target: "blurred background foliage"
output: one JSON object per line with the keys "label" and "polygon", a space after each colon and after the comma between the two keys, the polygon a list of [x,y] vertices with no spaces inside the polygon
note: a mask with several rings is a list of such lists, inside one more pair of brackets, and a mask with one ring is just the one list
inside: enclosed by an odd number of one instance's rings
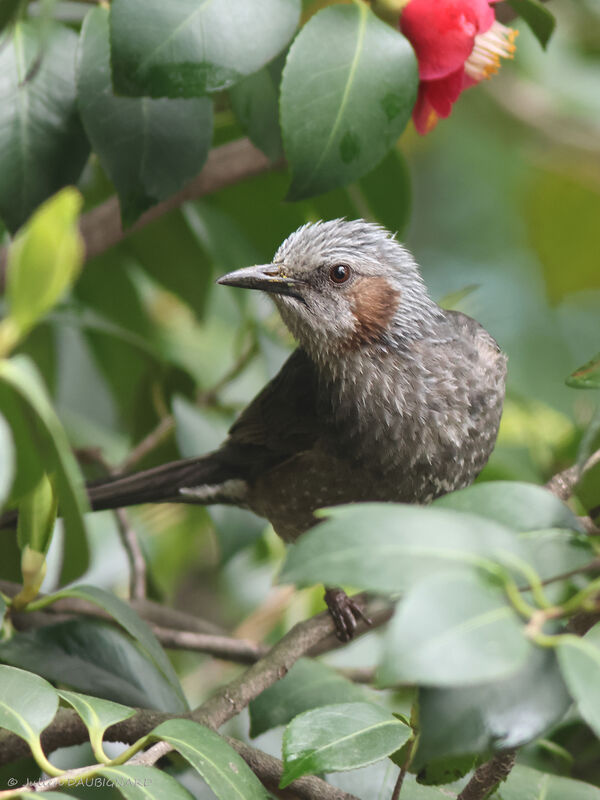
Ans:
{"label": "blurred background foliage", "polygon": [[[508,479],[542,483],[558,470],[573,463],[597,408],[598,392],[570,389],[564,379],[598,351],[600,336],[600,8],[595,0],[556,0],[550,5],[559,23],[546,52],[520,20],[516,57],[493,81],[464,93],[450,117],[424,138],[410,126],[376,169],[349,186],[300,201],[285,201],[291,174],[280,162],[282,151],[275,115],[258,137],[274,169],[169,212],[86,264],[70,295],[20,344],[18,351],[29,355],[40,370],[58,414],[89,478],[104,474],[101,462],[138,468],[204,452],[217,445],[236,414],[278,369],[294,344],[267,298],[214,285],[219,274],[248,264],[268,262],[282,239],[305,221],[345,216],[376,220],[399,235],[416,256],[434,299],[477,318],[492,334],[509,357],[508,392],[497,448],[479,480]],[[130,516],[147,560],[152,597],[201,615],[253,639],[275,638],[299,619],[322,607],[319,592],[272,585],[284,547],[262,521],[234,508],[192,508],[174,505],[131,509]],[[213,147],[244,136],[251,125],[246,97],[256,91],[265,103],[264,119],[272,105],[283,60],[275,59],[267,69],[215,97]],[[128,569],[112,512],[86,516],[91,556],[85,582],[127,593]],[[175,659],[192,706],[224,677],[223,665],[199,654],[177,653]],[[111,196],[116,189],[92,153],[78,182],[86,212]],[[600,469],[597,465],[578,488],[577,511],[600,504]],[[61,564],[79,556],[67,548],[63,556],[58,534],[50,549],[44,590],[56,587]],[[20,581],[20,554],[7,536],[2,541],[0,579]],[[55,2],[52,16],[76,31],[89,7],[83,3]],[[360,666],[376,646],[374,633],[344,651],[344,666]],[[529,764],[561,772],[560,756],[537,745],[524,755]],[[582,729],[567,722],[559,736],[564,751],[579,748]],[[598,781],[598,768],[582,759],[579,776]],[[152,432],[158,433],[148,454],[134,449]],[[327,3],[304,2],[305,19]],[[33,15],[43,4],[32,3]]]}

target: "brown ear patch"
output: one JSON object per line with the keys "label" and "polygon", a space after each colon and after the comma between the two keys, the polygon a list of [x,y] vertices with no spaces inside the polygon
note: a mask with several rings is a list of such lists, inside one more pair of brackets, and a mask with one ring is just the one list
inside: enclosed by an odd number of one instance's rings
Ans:
{"label": "brown ear patch", "polygon": [[367,344],[372,344],[382,339],[387,330],[397,308],[400,296],[400,292],[392,286],[385,277],[364,277],[359,280],[355,281],[349,293],[352,311],[356,321],[355,331],[351,341],[351,347],[358,347]]}

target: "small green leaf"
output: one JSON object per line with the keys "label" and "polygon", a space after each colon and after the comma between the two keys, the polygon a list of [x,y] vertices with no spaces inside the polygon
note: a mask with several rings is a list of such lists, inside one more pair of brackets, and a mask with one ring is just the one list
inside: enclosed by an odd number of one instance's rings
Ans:
{"label": "small green leaf", "polygon": [[440,573],[426,578],[413,587],[402,600],[388,628],[379,678],[384,685],[403,683],[438,686],[460,686],[505,678],[516,673],[525,663],[532,647],[525,637],[522,621],[508,601],[505,592],[475,572],[446,574]]}
{"label": "small green leaf", "polygon": [[31,745],[39,749],[39,738],[42,732],[53,719],[58,707],[58,694],[48,682],[36,675],[10,666],[0,665],[0,728],[4,728],[24,739]]}
{"label": "small green leaf", "polygon": [[427,688],[419,690],[419,739],[412,766],[418,772],[429,762],[438,762],[442,757],[476,754],[486,756],[491,752],[519,746],[538,737],[559,721],[570,706],[571,702],[553,650],[534,647],[531,651],[528,661],[517,674],[500,680],[458,688]]}
{"label": "small green leaf", "polygon": [[193,796],[175,778],[159,769],[151,767],[127,765],[128,766],[106,766],[97,770],[97,774],[110,779],[126,800],[166,800],[193,800]]}
{"label": "small green leaf", "polygon": [[4,416],[0,413],[0,509],[8,497],[12,485],[15,471],[16,454],[11,429]]}
{"label": "small green leaf", "polygon": [[212,102],[207,98],[179,99],[126,98],[114,95],[111,82],[108,8],[98,7],[89,12],[82,27],[78,64],[78,101],[84,127],[103,167],[117,188],[124,225],[130,225],[147,209],[174,194],[199,173],[207,157],[212,135]]}
{"label": "small green leaf", "polygon": [[538,0],[507,0],[508,3],[518,15],[524,19],[544,49],[546,48],[554,30],[556,25],[556,20],[554,16],[543,3]]}
{"label": "small green leaf", "polygon": [[17,536],[20,548],[23,549],[27,546],[41,554],[47,553],[57,515],[58,506],[56,494],[52,483],[46,473],[37,485],[19,504],[19,514],[17,530]]}
{"label": "small green leaf", "polygon": [[291,47],[283,74],[280,105],[284,147],[293,173],[288,198],[297,200],[349,183],[372,169],[390,149],[407,124],[416,98],[418,79],[416,59],[410,45],[400,32],[385,24],[363,3],[325,8],[314,15],[302,29]]}
{"label": "small green leaf", "polygon": [[600,738],[600,624],[596,624],[583,638],[571,635],[567,635],[560,637],[557,653],[562,673],[568,688],[575,701],[582,716]]}
{"label": "small green leaf", "polygon": [[357,702],[323,706],[306,712],[294,718],[285,730],[283,744],[284,770],[279,788],[284,788],[302,775],[323,772],[335,772],[364,766],[386,757],[403,745],[412,735],[412,729],[381,707],[370,703]]}
{"label": "small green leaf", "polygon": [[498,522],[519,532],[551,528],[568,528],[579,531],[581,527],[576,515],[550,491],[540,486],[514,481],[491,481],[476,484],[440,497],[433,502],[434,507],[451,509],[476,514]]}
{"label": "small green leaf", "polygon": [[280,582],[298,582],[304,584],[325,583],[329,585],[349,585],[381,592],[393,592],[405,589],[432,572],[468,566],[487,566],[500,561],[508,554],[524,557],[517,534],[498,523],[478,516],[451,510],[410,505],[365,503],[328,509],[326,520],[303,535],[288,551],[281,575]]}
{"label": "small green leaf", "polygon": [[[26,356],[17,356],[9,360],[0,361],[0,402],[4,409],[5,400],[12,411],[17,410],[16,417],[24,427],[19,429],[18,447],[21,448],[21,435],[28,453],[37,454],[37,465],[41,464],[48,473],[54,474],[61,513],[65,522],[65,545],[72,557],[63,567],[61,578],[66,581],[76,579],[88,566],[88,553],[84,519],[87,503],[81,474],[64,430],[54,410],[46,389],[34,364]],[[34,485],[40,480],[37,475]]]}
{"label": "small green leaf", "polygon": [[600,352],[590,360],[573,372],[566,380],[566,384],[571,387],[581,389],[585,388],[600,389]]}
{"label": "small green leaf", "polygon": [[240,124],[251,140],[273,162],[283,158],[283,147],[279,123],[279,88],[285,57],[282,55],[260,70],[237,83],[230,89],[229,94],[233,110]]}
{"label": "small green leaf", "polygon": [[108,727],[132,716],[136,713],[135,709],[103,699],[91,696],[59,689],[59,696],[73,707],[88,729],[92,748],[97,759],[101,762],[106,760],[102,746],[103,735]]}
{"label": "small green leaf", "polygon": [[83,256],[83,242],[78,230],[77,221],[82,203],[81,195],[73,187],[68,187],[43,204],[17,236],[9,250],[7,269],[7,298],[9,306],[8,321],[16,326],[19,336],[23,336],[54,306],[74,280],[81,267]]}
{"label": "small green leaf", "polygon": [[106,622],[87,617],[62,622],[14,635],[9,639],[0,642],[0,660],[21,668],[30,670],[77,691],[132,706],[177,713],[187,710],[171,685],[128,635]]}
{"label": "small green leaf", "polygon": [[111,5],[111,50],[113,83],[118,94],[157,97],[195,97],[227,88],[245,76],[255,72],[281,52],[292,36],[297,25],[300,11],[300,0],[180,0],[176,3],[165,3],[160,0],[115,0]]}
{"label": "small green leaf", "polygon": [[276,726],[285,725],[300,713],[322,706],[340,703],[368,700],[368,693],[366,689],[341,676],[336,670],[320,662],[304,658],[297,661],[286,676],[258,696],[250,705],[250,736],[255,737]]}
{"label": "small green leaf", "polygon": [[600,800],[600,788],[581,781],[542,772],[523,765],[517,764],[511,771],[507,779],[501,785],[493,796],[493,800]]}
{"label": "small green leaf", "polygon": [[0,50],[0,73],[3,79],[0,93],[0,213],[11,232],[19,228],[38,205],[62,187],[77,181],[89,154],[89,146],[76,110],[75,59],[78,37],[74,31],[54,23],[45,26],[43,42],[37,21],[18,22]]}
{"label": "small green leaf", "polygon": [[239,755],[215,732],[193,721],[180,719],[164,722],[152,731],[152,736],[168,742],[195,768],[220,800],[267,800],[268,794],[258,779]]}
{"label": "small green leaf", "polygon": [[140,618],[132,608],[114,595],[97,587],[89,585],[82,585],[60,591],[44,598],[44,605],[48,605],[58,599],[65,597],[73,597],[83,599],[103,609],[121,625],[137,642],[141,650],[146,656],[155,665],[178,695],[180,702],[180,710],[187,710],[188,706],[176,674],[167,656],[146,622]]}

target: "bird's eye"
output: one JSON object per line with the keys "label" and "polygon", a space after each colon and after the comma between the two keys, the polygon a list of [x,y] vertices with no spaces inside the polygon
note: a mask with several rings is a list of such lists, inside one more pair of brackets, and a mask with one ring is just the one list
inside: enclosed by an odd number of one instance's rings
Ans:
{"label": "bird's eye", "polygon": [[329,274],[330,278],[334,283],[339,284],[346,282],[350,276],[350,269],[347,265],[340,265],[342,264],[331,267]]}

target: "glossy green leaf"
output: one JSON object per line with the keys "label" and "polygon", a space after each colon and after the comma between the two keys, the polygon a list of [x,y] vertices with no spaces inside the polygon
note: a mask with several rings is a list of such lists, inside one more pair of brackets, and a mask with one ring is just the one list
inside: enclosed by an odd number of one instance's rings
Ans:
{"label": "glossy green leaf", "polygon": [[525,636],[523,622],[509,602],[503,590],[475,572],[446,574],[440,573],[424,579],[411,589],[401,601],[387,631],[379,678],[384,685],[403,683],[436,686],[464,686],[505,678],[516,673],[522,668],[531,652],[531,646]]}
{"label": "glossy green leaf", "polygon": [[67,187],[43,204],[16,237],[9,251],[7,269],[7,285],[6,290],[9,309],[8,323],[15,326],[20,337],[27,333],[59,300],[75,279],[82,265],[84,244],[78,229],[77,222],[82,203],[81,195],[73,187]]}
{"label": "glossy green leaf", "polygon": [[282,55],[260,70],[237,83],[230,89],[229,94],[233,110],[240,124],[251,140],[271,161],[275,162],[283,157],[283,147],[279,123],[279,87],[286,56]]}
{"label": "glossy green leaf", "polygon": [[175,193],[200,172],[208,153],[212,136],[212,104],[208,98],[178,99],[127,98],[116,96],[112,90],[110,66],[109,13],[108,8],[94,8],[87,16],[83,26],[78,63],[78,103],[84,126],[101,164],[116,186],[119,195],[122,218],[125,225],[130,225],[147,209]]}
{"label": "glossy green leaf", "polygon": [[10,492],[14,477],[16,456],[13,438],[10,427],[4,416],[0,415],[0,509]]}
{"label": "glossy green leaf", "polygon": [[291,38],[298,23],[300,3],[296,0],[180,0],[176,3],[165,3],[160,0],[116,0],[111,5],[111,48],[113,83],[118,94],[158,97],[193,97],[225,89],[245,76],[255,72],[280,52]]}
{"label": "glossy green leaf", "polygon": [[17,532],[17,536],[20,548],[23,549],[27,546],[38,553],[43,554],[47,552],[57,515],[58,507],[56,494],[51,481],[47,475],[43,475],[41,480],[31,493],[24,498],[19,505],[19,514]]}
{"label": "glossy green leaf", "polygon": [[[41,43],[38,26],[32,21],[18,23],[0,51],[0,73],[3,77],[0,96],[0,215],[13,233],[29,216],[36,206],[63,186],[77,181],[89,153],[89,146],[76,111],[75,56],[78,38],[76,32],[52,23]],[[43,47],[43,58],[36,64]]]}
{"label": "glossy green leaf", "polygon": [[163,800],[167,798],[174,800],[192,800],[192,796],[180,782],[170,775],[156,768],[144,766],[128,765],[124,766],[108,766],[98,769],[97,774],[111,780],[122,796],[128,800]]}
{"label": "glossy green leaf", "polygon": [[440,497],[433,502],[434,507],[448,508],[480,515],[501,523],[517,531],[526,531],[550,528],[568,528],[579,531],[581,527],[576,515],[550,491],[540,486],[513,481],[490,481],[476,484]]}
{"label": "glossy green leaf", "polygon": [[120,624],[136,641],[142,652],[156,667],[178,696],[181,710],[187,710],[188,706],[176,674],[167,656],[146,622],[127,604],[112,594],[94,586],[88,585],[81,585],[69,589],[65,589],[47,597],[46,601],[51,602],[63,597],[73,597],[88,601],[104,610]]}
{"label": "glossy green leaf", "polygon": [[152,662],[127,635],[108,623],[93,618],[71,620],[16,634],[11,639],[0,642],[0,661],[34,671],[52,681],[56,681],[77,691],[127,705],[177,713],[187,710],[177,693]]}
{"label": "glossy green leaf", "polygon": [[303,28],[291,47],[283,74],[281,89],[281,121],[285,151],[292,170],[289,198],[296,200],[346,184],[372,169],[392,146],[407,124],[416,98],[418,75],[415,54],[402,34],[384,23],[364,3],[322,9]]}
{"label": "glossy green leaf", "polygon": [[281,789],[303,775],[324,772],[334,772],[367,765],[391,754],[405,743],[412,735],[411,729],[383,708],[370,703],[356,702],[324,706],[306,712],[294,718],[285,730],[283,744],[284,770],[280,784]]}
{"label": "glossy green leaf", "polygon": [[446,756],[474,754],[485,755],[493,751],[519,746],[538,737],[561,719],[571,702],[553,650],[535,647],[532,651],[527,663],[516,675],[501,680],[459,688],[429,688],[419,690],[419,741],[413,764],[414,769],[418,771],[426,764]]}
{"label": "glossy green leaf", "polygon": [[135,709],[110,701],[96,697],[64,690],[58,690],[59,696],[73,707],[88,729],[91,743],[95,753],[102,753],[102,742],[104,733],[108,727],[132,716],[136,713]]}
{"label": "glossy green leaf", "polygon": [[[27,447],[37,448],[37,458],[47,471],[54,474],[61,512],[65,525],[65,547],[70,550],[71,557],[63,566],[62,577],[64,581],[73,580],[85,571],[88,561],[88,550],[83,516],[87,506],[82,477],[63,428],[56,414],[37,370],[31,361],[25,356],[19,356],[0,362],[0,405],[3,406],[2,394],[6,394],[10,405],[20,407],[22,417],[29,421],[28,427],[21,434],[29,440]],[[39,480],[39,472],[34,484]],[[20,447],[20,437],[17,441]]]}
{"label": "glossy green leaf", "polygon": [[[535,570],[540,579],[546,581],[569,572],[580,569],[591,562],[595,558],[593,546],[588,536],[574,534],[571,530],[549,529],[548,530],[530,531],[521,535],[519,539],[526,552],[526,560]],[[524,583],[522,578],[519,583]]]}
{"label": "glossy green leaf", "polygon": [[543,3],[538,0],[507,0],[508,3],[519,16],[524,19],[542,46],[545,49],[556,27],[556,20],[553,14]]}
{"label": "glossy green leaf", "polygon": [[39,743],[39,737],[41,733],[53,719],[58,707],[58,695],[49,683],[37,675],[10,666],[0,665],[0,728],[4,728],[24,739],[31,744]]}
{"label": "glossy green leaf", "polygon": [[557,653],[563,677],[572,696],[576,702],[581,715],[600,738],[600,624],[596,624],[583,638],[572,635],[566,635],[560,638],[560,643],[557,649]]}
{"label": "glossy green leaf", "polygon": [[258,779],[239,755],[215,732],[193,721],[177,719],[165,722],[153,730],[152,736],[168,742],[197,770],[220,800],[267,800],[268,794]]}
{"label": "glossy green leaf", "polygon": [[359,588],[388,592],[403,590],[432,572],[467,566],[486,566],[507,556],[524,556],[515,533],[496,522],[453,510],[395,504],[361,504],[327,510],[328,518],[300,538],[298,542],[289,548],[280,578],[281,582],[297,582],[303,584],[325,583],[329,585],[349,584]]}
{"label": "glossy green leaf", "polygon": [[274,727],[285,725],[300,713],[322,706],[339,703],[365,701],[369,696],[367,690],[340,675],[335,669],[317,661],[303,658],[297,661],[285,677],[263,692],[250,704],[250,736],[255,737]]}
{"label": "glossy green leaf", "polygon": [[542,772],[518,763],[511,771],[506,781],[501,784],[490,800],[600,800],[600,788],[581,781]]}
{"label": "glossy green leaf", "polygon": [[583,388],[600,389],[600,352],[597,355],[573,372],[566,380],[567,385],[573,388]]}

